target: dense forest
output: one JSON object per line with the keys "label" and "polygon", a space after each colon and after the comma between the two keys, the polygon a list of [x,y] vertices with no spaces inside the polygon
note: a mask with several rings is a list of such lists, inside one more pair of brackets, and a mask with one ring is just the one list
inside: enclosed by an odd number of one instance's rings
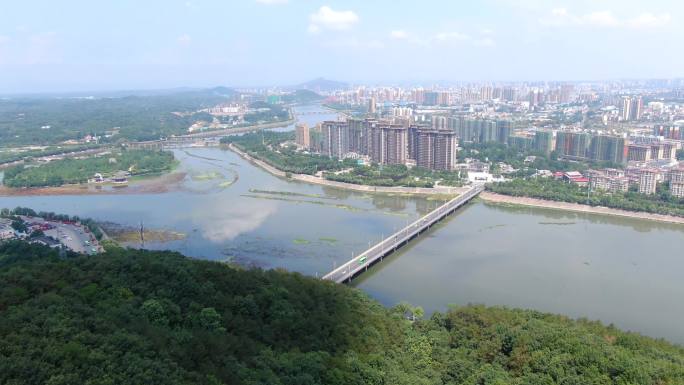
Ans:
{"label": "dense forest", "polygon": [[185,133],[188,127],[198,120],[211,121],[211,115],[203,113],[184,115],[178,115],[173,112],[188,112],[212,106],[229,100],[226,96],[212,90],[170,93],[159,95],[87,98],[14,98],[0,100],[0,142],[3,146],[14,145],[46,145],[73,139],[79,139],[89,134],[104,136],[106,132],[117,130],[119,134],[111,139],[148,140]]}
{"label": "dense forest", "polygon": [[114,248],[97,257],[68,255],[61,258],[49,248],[18,242],[0,243],[0,384],[267,384],[271,385],[330,384],[498,384],[684,384],[684,348],[592,322],[532,311],[478,306],[454,307],[423,320],[421,309],[402,304],[388,310],[356,289],[280,271],[243,270],[222,263],[189,259],[172,252],[126,250]]}
{"label": "dense forest", "polygon": [[587,188],[573,184],[548,178],[533,178],[525,179],[520,178],[509,181],[496,183],[487,185],[487,189],[493,192],[513,196],[522,196],[564,202],[587,204],[593,206],[601,206],[626,210],[678,216],[684,216],[684,200],[669,195],[666,184],[659,184],[657,194],[651,195],[641,194],[635,191],[631,191],[624,193],[611,193],[599,191],[593,191],[588,194]]}
{"label": "dense forest", "polygon": [[173,153],[169,151],[129,150],[124,149],[105,154],[82,159],[66,158],[39,165],[25,164],[11,167],[5,170],[3,182],[5,186],[14,188],[27,187],[60,186],[66,184],[84,183],[96,173],[108,176],[120,170],[127,171],[134,175],[154,174],[170,170],[175,164]]}

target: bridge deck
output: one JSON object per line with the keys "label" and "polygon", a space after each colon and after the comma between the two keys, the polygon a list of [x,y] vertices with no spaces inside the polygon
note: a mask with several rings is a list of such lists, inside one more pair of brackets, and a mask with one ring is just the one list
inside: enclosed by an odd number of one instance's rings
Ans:
{"label": "bridge deck", "polygon": [[340,283],[349,281],[388,254],[392,253],[398,248],[405,244],[437,222],[444,218],[476,196],[485,189],[482,185],[477,185],[472,187],[469,191],[453,199],[395,233],[391,235],[372,247],[322,277],[325,280],[330,280]]}

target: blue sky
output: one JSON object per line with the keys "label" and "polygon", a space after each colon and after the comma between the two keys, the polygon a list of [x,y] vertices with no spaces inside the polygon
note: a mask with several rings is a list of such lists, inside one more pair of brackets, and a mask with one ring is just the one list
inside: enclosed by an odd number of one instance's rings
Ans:
{"label": "blue sky", "polygon": [[0,10],[0,92],[68,91],[213,86],[254,86],[295,84],[320,76],[337,80],[374,83],[510,80],[583,80],[682,77],[684,65],[684,1],[580,0],[385,1],[249,0],[182,0],[36,1],[5,1]]}

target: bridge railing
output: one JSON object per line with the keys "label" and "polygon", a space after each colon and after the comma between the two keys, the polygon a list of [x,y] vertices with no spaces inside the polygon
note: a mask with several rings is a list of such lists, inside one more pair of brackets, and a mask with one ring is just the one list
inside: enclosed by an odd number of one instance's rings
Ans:
{"label": "bridge railing", "polygon": [[433,224],[437,221],[481,192],[485,188],[481,185],[475,185],[467,192],[453,199],[391,235],[367,250],[325,275],[322,279],[342,282],[353,276],[360,271],[366,268],[376,260],[380,258],[390,250],[407,241]]}

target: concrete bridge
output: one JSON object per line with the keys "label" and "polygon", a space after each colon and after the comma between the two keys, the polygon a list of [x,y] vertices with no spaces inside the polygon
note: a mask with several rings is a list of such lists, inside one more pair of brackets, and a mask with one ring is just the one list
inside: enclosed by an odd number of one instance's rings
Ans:
{"label": "concrete bridge", "polygon": [[134,149],[172,149],[177,148],[200,147],[214,147],[219,145],[220,138],[216,137],[215,138],[177,137],[172,137],[167,139],[141,142],[132,142],[128,144],[128,147]]}
{"label": "concrete bridge", "polygon": [[328,110],[314,111],[296,111],[295,109],[294,114],[295,116],[314,115],[332,115],[340,113],[339,111]]}
{"label": "concrete bridge", "polygon": [[446,217],[460,207],[464,205],[484,190],[484,185],[474,185],[471,189],[441,206],[395,233],[384,239],[380,242],[322,277],[325,280],[330,280],[339,283],[350,282],[355,277],[368,270],[368,268],[410,241],[421,233],[427,230],[433,225]]}

